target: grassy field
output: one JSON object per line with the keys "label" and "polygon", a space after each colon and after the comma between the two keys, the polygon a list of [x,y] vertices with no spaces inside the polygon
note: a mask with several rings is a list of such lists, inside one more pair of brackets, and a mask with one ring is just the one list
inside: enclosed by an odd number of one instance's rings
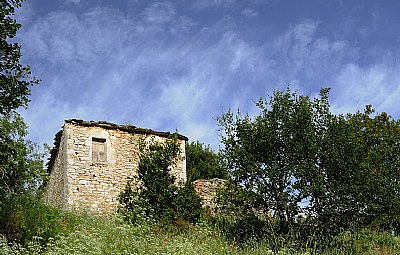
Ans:
{"label": "grassy field", "polygon": [[219,231],[206,222],[184,228],[171,227],[167,229],[162,229],[147,223],[135,226],[125,222],[120,216],[96,216],[69,214],[65,213],[53,223],[60,225],[60,231],[53,237],[46,240],[46,245],[41,245],[43,242],[42,237],[37,237],[23,245],[7,242],[4,237],[0,235],[0,254],[206,254],[317,254],[400,254],[399,237],[387,232],[362,231],[357,233],[344,232],[334,240],[333,248],[324,251],[311,247],[300,250],[294,245],[289,244],[274,253],[270,247],[271,240],[250,241],[240,244],[230,241]]}

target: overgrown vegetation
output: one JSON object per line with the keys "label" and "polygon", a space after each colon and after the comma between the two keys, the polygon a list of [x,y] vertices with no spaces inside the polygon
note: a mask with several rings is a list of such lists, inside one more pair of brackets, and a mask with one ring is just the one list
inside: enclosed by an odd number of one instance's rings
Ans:
{"label": "overgrown vegetation", "polygon": [[260,99],[257,103],[261,113],[253,118],[238,111],[237,115],[229,111],[218,119],[222,134],[221,138],[224,147],[221,151],[225,166],[229,171],[230,181],[219,199],[222,205],[219,217],[230,224],[229,236],[245,240],[252,237],[263,238],[267,236],[279,236],[283,243],[274,246],[279,249],[293,242],[301,244],[314,239],[314,245],[323,248],[330,246],[332,240],[344,231],[356,232],[365,229],[391,230],[398,232],[400,206],[399,202],[400,174],[400,122],[395,120],[385,113],[375,114],[371,106],[366,106],[365,112],[358,112],[354,114],[340,115],[331,114],[328,99],[328,89],[322,89],[318,98],[298,95],[289,88],[285,91],[276,91],[269,100]]}
{"label": "overgrown vegetation", "polygon": [[249,239],[242,243],[230,241],[216,228],[204,221],[183,229],[171,228],[161,228],[144,222],[135,226],[118,215],[108,216],[98,216],[64,212],[53,218],[47,218],[49,222],[56,218],[57,232],[46,241],[46,246],[42,245],[43,241],[42,236],[36,236],[23,245],[16,243],[10,243],[0,234],[0,254],[88,254],[206,254],[242,254],[246,255],[267,254],[280,254],[285,255],[300,254],[304,255],[313,254],[400,254],[399,238],[388,232],[381,232],[366,230],[355,233],[348,231],[343,232],[335,238],[331,240],[330,249],[325,251],[313,246],[309,243],[305,244],[303,249],[299,249],[296,243],[288,243],[278,251],[273,249],[270,243],[283,243],[282,239],[275,237],[259,240]]}
{"label": "overgrown vegetation", "polygon": [[4,235],[9,239],[24,242],[36,235],[35,231],[48,231],[42,229],[41,222],[37,222],[32,211],[43,205],[36,203],[40,192],[40,187],[46,179],[46,173],[43,169],[43,156],[34,144],[24,138],[27,134],[27,127],[22,117],[18,114],[17,110],[22,107],[26,107],[29,100],[31,86],[38,84],[38,80],[31,76],[30,67],[22,65],[20,61],[21,53],[19,44],[9,42],[14,37],[21,26],[13,17],[15,9],[20,7],[22,1],[17,0],[13,1],[1,0],[0,5],[0,117],[0,234]]}
{"label": "overgrown vegetation", "polygon": [[34,147],[31,142],[24,139],[27,133],[27,128],[22,118],[16,111],[21,107],[26,107],[29,100],[30,91],[30,87],[38,83],[37,79],[31,76],[30,67],[21,65],[20,60],[21,55],[20,46],[16,43],[9,43],[10,39],[14,37],[17,31],[21,26],[13,17],[15,9],[21,6],[21,0],[11,1],[1,0],[0,6],[0,93],[0,183],[0,198],[4,198],[35,190],[38,182],[44,174],[42,170],[42,162],[39,155],[35,153]]}
{"label": "overgrown vegetation", "polygon": [[138,178],[134,181],[141,185],[132,185],[132,183],[128,183],[127,188],[121,194],[119,200],[122,206],[120,210],[131,222],[136,223],[144,221],[142,220],[154,221],[160,224],[167,225],[172,224],[185,225],[190,222],[195,223],[199,219],[201,211],[201,200],[195,192],[191,183],[177,183],[177,179],[174,175],[170,174],[171,168],[175,166],[180,159],[181,149],[176,135],[169,139],[161,142],[157,142],[153,140],[147,141],[143,141],[139,142],[140,160],[138,170]]}
{"label": "overgrown vegetation", "polygon": [[196,142],[186,143],[186,152],[187,174],[187,180],[191,183],[196,180],[201,179],[210,179],[215,178],[228,179],[228,171],[221,165],[220,158],[217,153],[214,152],[209,145],[207,146],[197,141]]}

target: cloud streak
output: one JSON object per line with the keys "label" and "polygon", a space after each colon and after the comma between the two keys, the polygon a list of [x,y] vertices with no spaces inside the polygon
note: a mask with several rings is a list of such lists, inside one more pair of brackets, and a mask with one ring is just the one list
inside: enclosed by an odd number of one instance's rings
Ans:
{"label": "cloud streak", "polygon": [[[199,140],[218,148],[216,118],[229,108],[255,113],[254,101],[271,93],[274,88],[282,89],[288,84],[305,94],[316,95],[321,87],[329,86],[333,88],[331,101],[336,111],[340,112],[359,109],[365,102],[374,104],[398,118],[400,114],[394,105],[399,94],[399,66],[395,60],[399,53],[389,51],[388,58],[375,59],[367,65],[360,60],[365,48],[361,48],[353,38],[337,38],[326,32],[326,28],[333,26],[328,21],[309,17],[285,23],[283,30],[258,30],[256,25],[265,17],[267,10],[254,8],[256,3],[246,6],[238,5],[233,1],[210,1],[199,6],[196,2],[190,7],[167,1],[142,4],[131,3],[130,8],[112,7],[98,4],[88,8],[83,8],[84,2],[72,1],[67,9],[63,3],[39,16],[33,3],[22,14],[22,20],[29,20],[18,36],[25,52],[24,61],[32,65],[36,75],[44,81],[33,90],[32,101],[24,115],[29,125],[32,139],[39,142],[49,142],[65,118],[80,118],[90,120],[105,120],[118,123],[126,123],[158,130],[173,131],[177,129],[192,140]],[[364,28],[362,38],[367,36],[368,30]],[[211,18],[200,18],[209,14]],[[213,11],[211,6],[220,7]],[[244,20],[254,23],[243,24]],[[220,13],[219,18],[214,12]]]}

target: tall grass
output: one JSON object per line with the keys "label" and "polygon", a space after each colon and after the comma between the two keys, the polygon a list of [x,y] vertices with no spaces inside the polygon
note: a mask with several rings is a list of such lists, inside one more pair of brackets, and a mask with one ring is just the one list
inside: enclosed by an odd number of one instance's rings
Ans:
{"label": "tall grass", "polygon": [[238,248],[227,242],[225,238],[206,224],[202,223],[179,230],[171,228],[162,228],[147,224],[133,225],[126,222],[118,215],[107,216],[77,215],[70,213],[64,218],[63,224],[70,230],[62,232],[50,239],[45,247],[40,244],[40,237],[34,238],[24,246],[17,244],[8,244],[4,239],[0,239],[0,254],[234,254]]}
{"label": "tall grass", "polygon": [[270,254],[372,254],[400,254],[399,237],[391,233],[368,230],[353,232],[346,231],[335,237],[331,238],[329,247],[325,249],[318,247],[313,242],[300,244],[294,241],[283,243],[278,250],[272,244],[282,242],[282,238],[274,236],[249,239],[239,243],[225,236],[222,231],[209,222],[203,221],[195,225],[190,225],[183,227],[160,227],[147,222],[140,224],[133,225],[127,222],[119,215],[100,216],[65,212],[60,212],[53,217],[40,218],[41,226],[48,225],[42,221],[56,222],[58,228],[53,228],[52,236],[47,235],[43,238],[39,233],[49,233],[44,231],[38,232],[38,235],[21,244],[11,243],[5,239],[3,235],[0,235],[0,254],[116,254],[230,254],[243,254],[247,255]]}

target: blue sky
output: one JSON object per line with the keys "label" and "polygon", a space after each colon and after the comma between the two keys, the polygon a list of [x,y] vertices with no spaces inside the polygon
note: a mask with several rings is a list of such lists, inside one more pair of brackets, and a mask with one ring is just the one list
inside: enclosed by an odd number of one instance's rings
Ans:
{"label": "blue sky", "polygon": [[31,102],[23,114],[29,127],[29,138],[35,142],[52,144],[53,135],[61,128],[64,119],[104,120],[120,124],[130,124],[159,131],[178,131],[193,140],[198,140],[219,148],[216,118],[229,109],[256,114],[254,101],[272,94],[274,89],[285,89],[288,84],[301,94],[316,96],[321,87],[332,87],[330,101],[334,113],[346,113],[364,109],[365,104],[371,104],[380,112],[384,111],[398,119],[400,115],[399,103],[400,94],[400,1],[301,1],[257,0],[241,1],[235,0],[171,1],[117,0],[29,0],[17,13],[16,18],[23,26],[15,39],[22,45],[23,63],[31,65],[34,75],[43,81],[32,89]]}

